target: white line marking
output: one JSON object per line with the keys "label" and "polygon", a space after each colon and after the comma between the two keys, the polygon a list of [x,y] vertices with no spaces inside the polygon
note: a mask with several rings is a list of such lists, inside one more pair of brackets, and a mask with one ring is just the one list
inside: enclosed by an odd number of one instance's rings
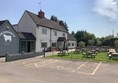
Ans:
{"label": "white line marking", "polygon": [[86,64],[89,62],[86,62],[84,63],[78,67],[76,67],[78,68],[72,71],[72,72],[76,72],[74,71],[78,70]]}
{"label": "white line marking", "polygon": [[36,67],[37,69],[38,66],[35,62],[34,64]]}
{"label": "white line marking", "polygon": [[89,62],[86,62],[77,68],[78,70],[86,64]]}
{"label": "white line marking", "polygon": [[25,64],[25,66],[30,67],[36,66],[34,67],[38,68],[51,64],[61,61],[59,60],[54,60],[56,61],[49,60],[49,61],[48,63],[48,59],[47,61],[41,62],[44,64],[38,64],[38,61],[37,63],[35,62],[36,63]]}
{"label": "white line marking", "polygon": [[93,72],[92,74],[91,72],[91,75],[95,75],[96,72],[102,63],[103,62],[100,62]]}

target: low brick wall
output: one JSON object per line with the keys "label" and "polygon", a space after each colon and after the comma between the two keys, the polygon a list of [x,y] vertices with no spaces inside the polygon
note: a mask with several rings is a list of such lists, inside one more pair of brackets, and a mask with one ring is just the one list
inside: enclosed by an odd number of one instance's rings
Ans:
{"label": "low brick wall", "polygon": [[6,54],[6,55],[5,58],[6,56],[5,60],[6,62],[18,60],[23,59],[34,57],[44,55],[44,52],[40,52],[36,53],[27,53],[15,54]]}

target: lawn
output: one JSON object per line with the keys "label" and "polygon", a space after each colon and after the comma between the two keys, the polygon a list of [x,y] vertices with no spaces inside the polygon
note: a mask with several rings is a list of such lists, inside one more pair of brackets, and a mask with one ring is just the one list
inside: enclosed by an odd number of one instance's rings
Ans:
{"label": "lawn", "polygon": [[81,53],[69,53],[69,55],[61,55],[63,56],[56,55],[48,56],[51,58],[56,58],[63,59],[76,60],[87,61],[91,61],[104,62],[115,62],[116,63],[117,62],[118,64],[118,59],[116,60],[109,60],[109,57],[107,56],[107,52],[100,52],[99,54],[98,52],[95,58],[89,58],[83,57],[83,54]]}

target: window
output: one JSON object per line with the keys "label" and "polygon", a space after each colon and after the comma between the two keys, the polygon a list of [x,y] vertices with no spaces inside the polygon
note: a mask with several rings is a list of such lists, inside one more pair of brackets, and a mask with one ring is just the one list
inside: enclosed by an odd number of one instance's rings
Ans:
{"label": "window", "polygon": [[57,44],[56,43],[52,43],[52,47],[56,47]]}
{"label": "window", "polygon": [[41,45],[42,48],[47,47],[47,42],[42,42]]}
{"label": "window", "polygon": [[42,34],[47,34],[47,29],[42,28]]}
{"label": "window", "polygon": [[20,45],[20,49],[21,53],[22,51],[26,52],[27,50],[27,45],[26,41],[21,41]]}
{"label": "window", "polygon": [[35,41],[31,41],[30,43],[31,47],[31,51],[34,51],[35,49]]}
{"label": "window", "polygon": [[65,33],[63,33],[63,36],[65,36]]}
{"label": "window", "polygon": [[56,35],[57,37],[57,31],[53,31],[55,37]]}
{"label": "window", "polygon": [[74,43],[72,43],[72,46],[74,46]]}
{"label": "window", "polygon": [[68,42],[68,46],[71,46],[70,42],[69,44]]}

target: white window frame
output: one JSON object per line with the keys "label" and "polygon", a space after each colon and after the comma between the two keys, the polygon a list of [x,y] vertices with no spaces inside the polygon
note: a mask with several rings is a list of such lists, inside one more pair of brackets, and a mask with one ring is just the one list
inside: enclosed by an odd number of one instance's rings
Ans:
{"label": "white window frame", "polygon": [[[52,48],[53,47],[57,47],[57,44],[56,42],[53,42],[52,44]],[[56,44],[55,46],[53,46],[53,44]]]}
{"label": "white window frame", "polygon": [[[45,42],[41,42],[41,48],[42,48],[46,47],[47,49],[47,45],[49,43]],[[42,45],[42,44],[46,44],[46,45]]]}
{"label": "white window frame", "polygon": [[42,34],[47,35],[47,29],[46,28],[42,28]]}
{"label": "white window frame", "polygon": [[57,37],[57,31],[54,30],[53,32],[55,37],[56,35]]}

